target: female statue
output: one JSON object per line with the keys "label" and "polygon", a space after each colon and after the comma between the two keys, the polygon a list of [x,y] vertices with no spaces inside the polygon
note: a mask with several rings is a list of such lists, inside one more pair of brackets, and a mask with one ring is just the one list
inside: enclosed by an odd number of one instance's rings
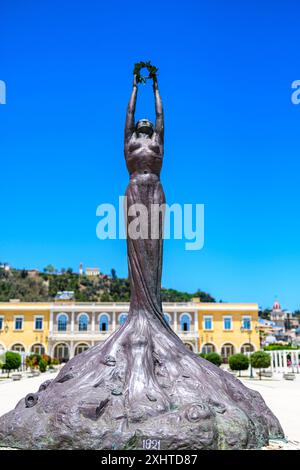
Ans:
{"label": "female statue", "polygon": [[[127,242],[129,275],[131,287],[131,302],[127,321],[105,341],[76,356],[65,365],[54,380],[43,384],[37,393],[20,400],[15,409],[0,418],[0,446],[28,449],[133,449],[149,448],[157,449],[229,449],[258,448],[266,444],[270,437],[283,437],[283,432],[277,419],[268,408],[258,393],[245,387],[238,379],[188,350],[163,317],[160,293],[162,264],[162,233],[163,227],[162,212],[159,218],[151,218],[151,205],[164,205],[165,199],[160,177],[163,153],[164,135],[163,109],[156,78],[153,77],[156,117],[155,127],[147,120],[134,121],[137,92],[137,77],[134,76],[133,88],[127,111],[125,129],[125,156],[130,179],[126,192],[128,209],[140,204],[147,209],[147,219],[140,231],[149,236],[131,237],[130,230],[132,213],[129,212],[127,224],[128,230]],[[152,238],[153,223],[157,236]]]}
{"label": "female statue", "polygon": [[[156,317],[164,323],[160,296],[162,265],[162,244],[163,218],[161,213],[159,219],[151,220],[151,209],[153,204],[163,205],[166,201],[160,179],[160,173],[162,165],[164,138],[164,123],[163,108],[156,77],[153,80],[153,87],[155,102],[156,121],[154,126],[148,119],[143,119],[135,123],[135,112],[138,89],[136,75],[134,75],[133,88],[126,113],[124,148],[127,167],[130,175],[130,181],[126,191],[128,209],[135,204],[142,204],[147,210],[148,215],[146,227],[141,227],[141,238],[133,239],[127,229],[127,242],[129,274],[131,289],[131,302],[130,315],[136,315],[140,313],[149,317]],[[151,238],[151,233],[159,233],[156,239]],[[131,221],[131,217],[127,217],[128,226]],[[154,231],[153,224],[159,224]],[[146,237],[142,238],[143,232]]]}

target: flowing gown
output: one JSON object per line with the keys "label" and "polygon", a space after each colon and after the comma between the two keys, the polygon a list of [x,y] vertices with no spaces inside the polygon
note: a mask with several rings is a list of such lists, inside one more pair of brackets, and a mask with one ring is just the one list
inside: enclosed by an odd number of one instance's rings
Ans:
{"label": "flowing gown", "polygon": [[[162,165],[162,146],[159,141],[159,136],[155,135],[150,139],[142,139],[141,145],[135,137],[125,150],[126,163],[130,176],[130,181],[126,191],[127,201],[127,210],[134,204],[143,204],[148,212],[148,239],[139,238],[135,240],[128,235],[128,228],[134,217],[127,217],[127,247],[129,274],[131,289],[131,299],[129,317],[143,315],[149,319],[157,319],[166,326],[162,311],[160,288],[161,284],[163,239],[163,212],[161,211],[157,219],[151,221],[151,208],[153,204],[165,205],[165,195],[160,180],[160,173]],[[157,234],[155,238],[151,239],[151,229]]]}

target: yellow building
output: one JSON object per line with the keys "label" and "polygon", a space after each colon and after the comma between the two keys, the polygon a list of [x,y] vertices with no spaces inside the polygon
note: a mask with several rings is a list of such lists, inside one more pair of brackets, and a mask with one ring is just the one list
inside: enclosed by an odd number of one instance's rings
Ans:
{"label": "yellow building", "polygon": [[28,354],[32,352],[40,353],[47,353],[48,349],[49,335],[50,304],[46,303],[31,303],[10,302],[6,303],[0,303],[0,353],[9,350],[21,352]]}
{"label": "yellow building", "polygon": [[199,350],[204,353],[213,352],[218,352],[223,358],[226,361],[230,355],[240,352],[242,353],[255,351],[260,349],[260,338],[258,328],[258,304],[228,303],[197,303],[198,315],[199,341]]}
{"label": "yellow building", "polygon": [[[46,353],[58,359],[65,361],[94,345],[104,341],[126,320],[129,309],[129,303],[108,302],[98,303],[79,303],[72,301],[64,301],[49,303],[23,303],[15,301],[0,304],[0,354],[8,350],[21,352],[24,356],[33,352],[40,353]],[[214,351],[222,355],[224,360],[234,353],[260,350],[259,333],[257,329],[258,309],[258,304],[212,303],[200,303],[197,298],[191,302],[163,303],[163,310],[165,319],[186,345],[196,353],[205,353]]]}

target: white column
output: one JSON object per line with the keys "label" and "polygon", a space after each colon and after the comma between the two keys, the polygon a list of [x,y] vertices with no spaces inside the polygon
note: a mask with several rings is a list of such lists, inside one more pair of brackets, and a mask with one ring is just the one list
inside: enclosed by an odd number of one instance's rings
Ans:
{"label": "white column", "polygon": [[74,311],[72,311],[71,316],[71,332],[73,335],[74,331]]}
{"label": "white column", "polygon": [[277,351],[278,365],[278,369],[280,373],[282,368],[281,361],[281,351]]}
{"label": "white column", "polygon": [[194,326],[195,330],[196,344],[196,353],[200,352],[199,351],[199,337],[198,320],[198,312],[197,309],[194,313]]}
{"label": "white column", "polygon": [[280,351],[277,351],[277,362],[278,372],[281,372],[281,368],[280,357]]}
{"label": "white column", "polygon": [[298,370],[297,364],[298,366],[297,353],[295,351],[291,351],[290,357],[291,356],[292,372],[297,372]]}
{"label": "white column", "polygon": [[177,313],[175,310],[174,315],[174,332],[178,333],[176,332],[178,332],[177,317]]}
{"label": "white column", "polygon": [[274,353],[274,358],[275,368],[275,372],[278,372],[278,351],[273,351]]}
{"label": "white column", "polygon": [[74,343],[72,340],[70,343],[70,359],[74,357]]}
{"label": "white column", "polygon": [[283,364],[284,372],[287,372],[288,371],[287,362],[287,351],[282,351],[283,355]]}
{"label": "white column", "polygon": [[92,312],[92,320],[91,331],[94,332],[95,332],[95,312]]}
{"label": "white column", "polygon": [[49,330],[49,334],[52,335],[53,333],[53,319],[54,315],[52,309],[50,312],[50,321]]}
{"label": "white column", "polygon": [[112,313],[112,331],[113,333],[116,329],[116,313],[114,310]]}
{"label": "white column", "polygon": [[272,373],[273,373],[274,369],[273,364],[273,351],[270,351],[270,360],[271,358],[270,363],[270,365]]}
{"label": "white column", "polygon": [[279,368],[281,373],[282,371],[283,366],[282,363],[282,353],[280,349],[278,352]]}
{"label": "white column", "polygon": [[281,350],[279,351],[280,363],[281,371],[283,371],[283,352]]}

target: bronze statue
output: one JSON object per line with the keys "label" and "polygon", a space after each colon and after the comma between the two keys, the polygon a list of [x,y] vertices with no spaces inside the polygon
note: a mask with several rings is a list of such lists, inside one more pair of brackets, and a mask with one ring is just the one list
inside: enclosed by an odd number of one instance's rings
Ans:
{"label": "bronze statue", "polygon": [[[163,109],[155,73],[153,79],[156,116],[155,126],[149,121],[144,119],[135,123],[134,116],[138,90],[136,74],[127,111],[125,129],[125,156],[130,179],[126,192],[128,208],[141,203],[148,211],[147,229],[150,236],[137,238],[127,237],[128,263],[131,288],[131,303],[127,321],[103,344],[99,344],[71,359],[53,381],[45,383],[36,394],[31,394],[17,404],[16,408],[0,418],[0,445],[28,449],[171,449],[244,449],[259,448],[267,443],[270,437],[276,438],[283,437],[283,432],[277,419],[267,407],[259,393],[247,388],[235,377],[189,351],[164,319],[160,293],[161,284],[163,211],[158,219],[157,237],[151,238],[151,204],[164,204],[165,198],[160,179],[164,140],[164,126]],[[129,231],[131,218],[128,214],[127,225]]]}

